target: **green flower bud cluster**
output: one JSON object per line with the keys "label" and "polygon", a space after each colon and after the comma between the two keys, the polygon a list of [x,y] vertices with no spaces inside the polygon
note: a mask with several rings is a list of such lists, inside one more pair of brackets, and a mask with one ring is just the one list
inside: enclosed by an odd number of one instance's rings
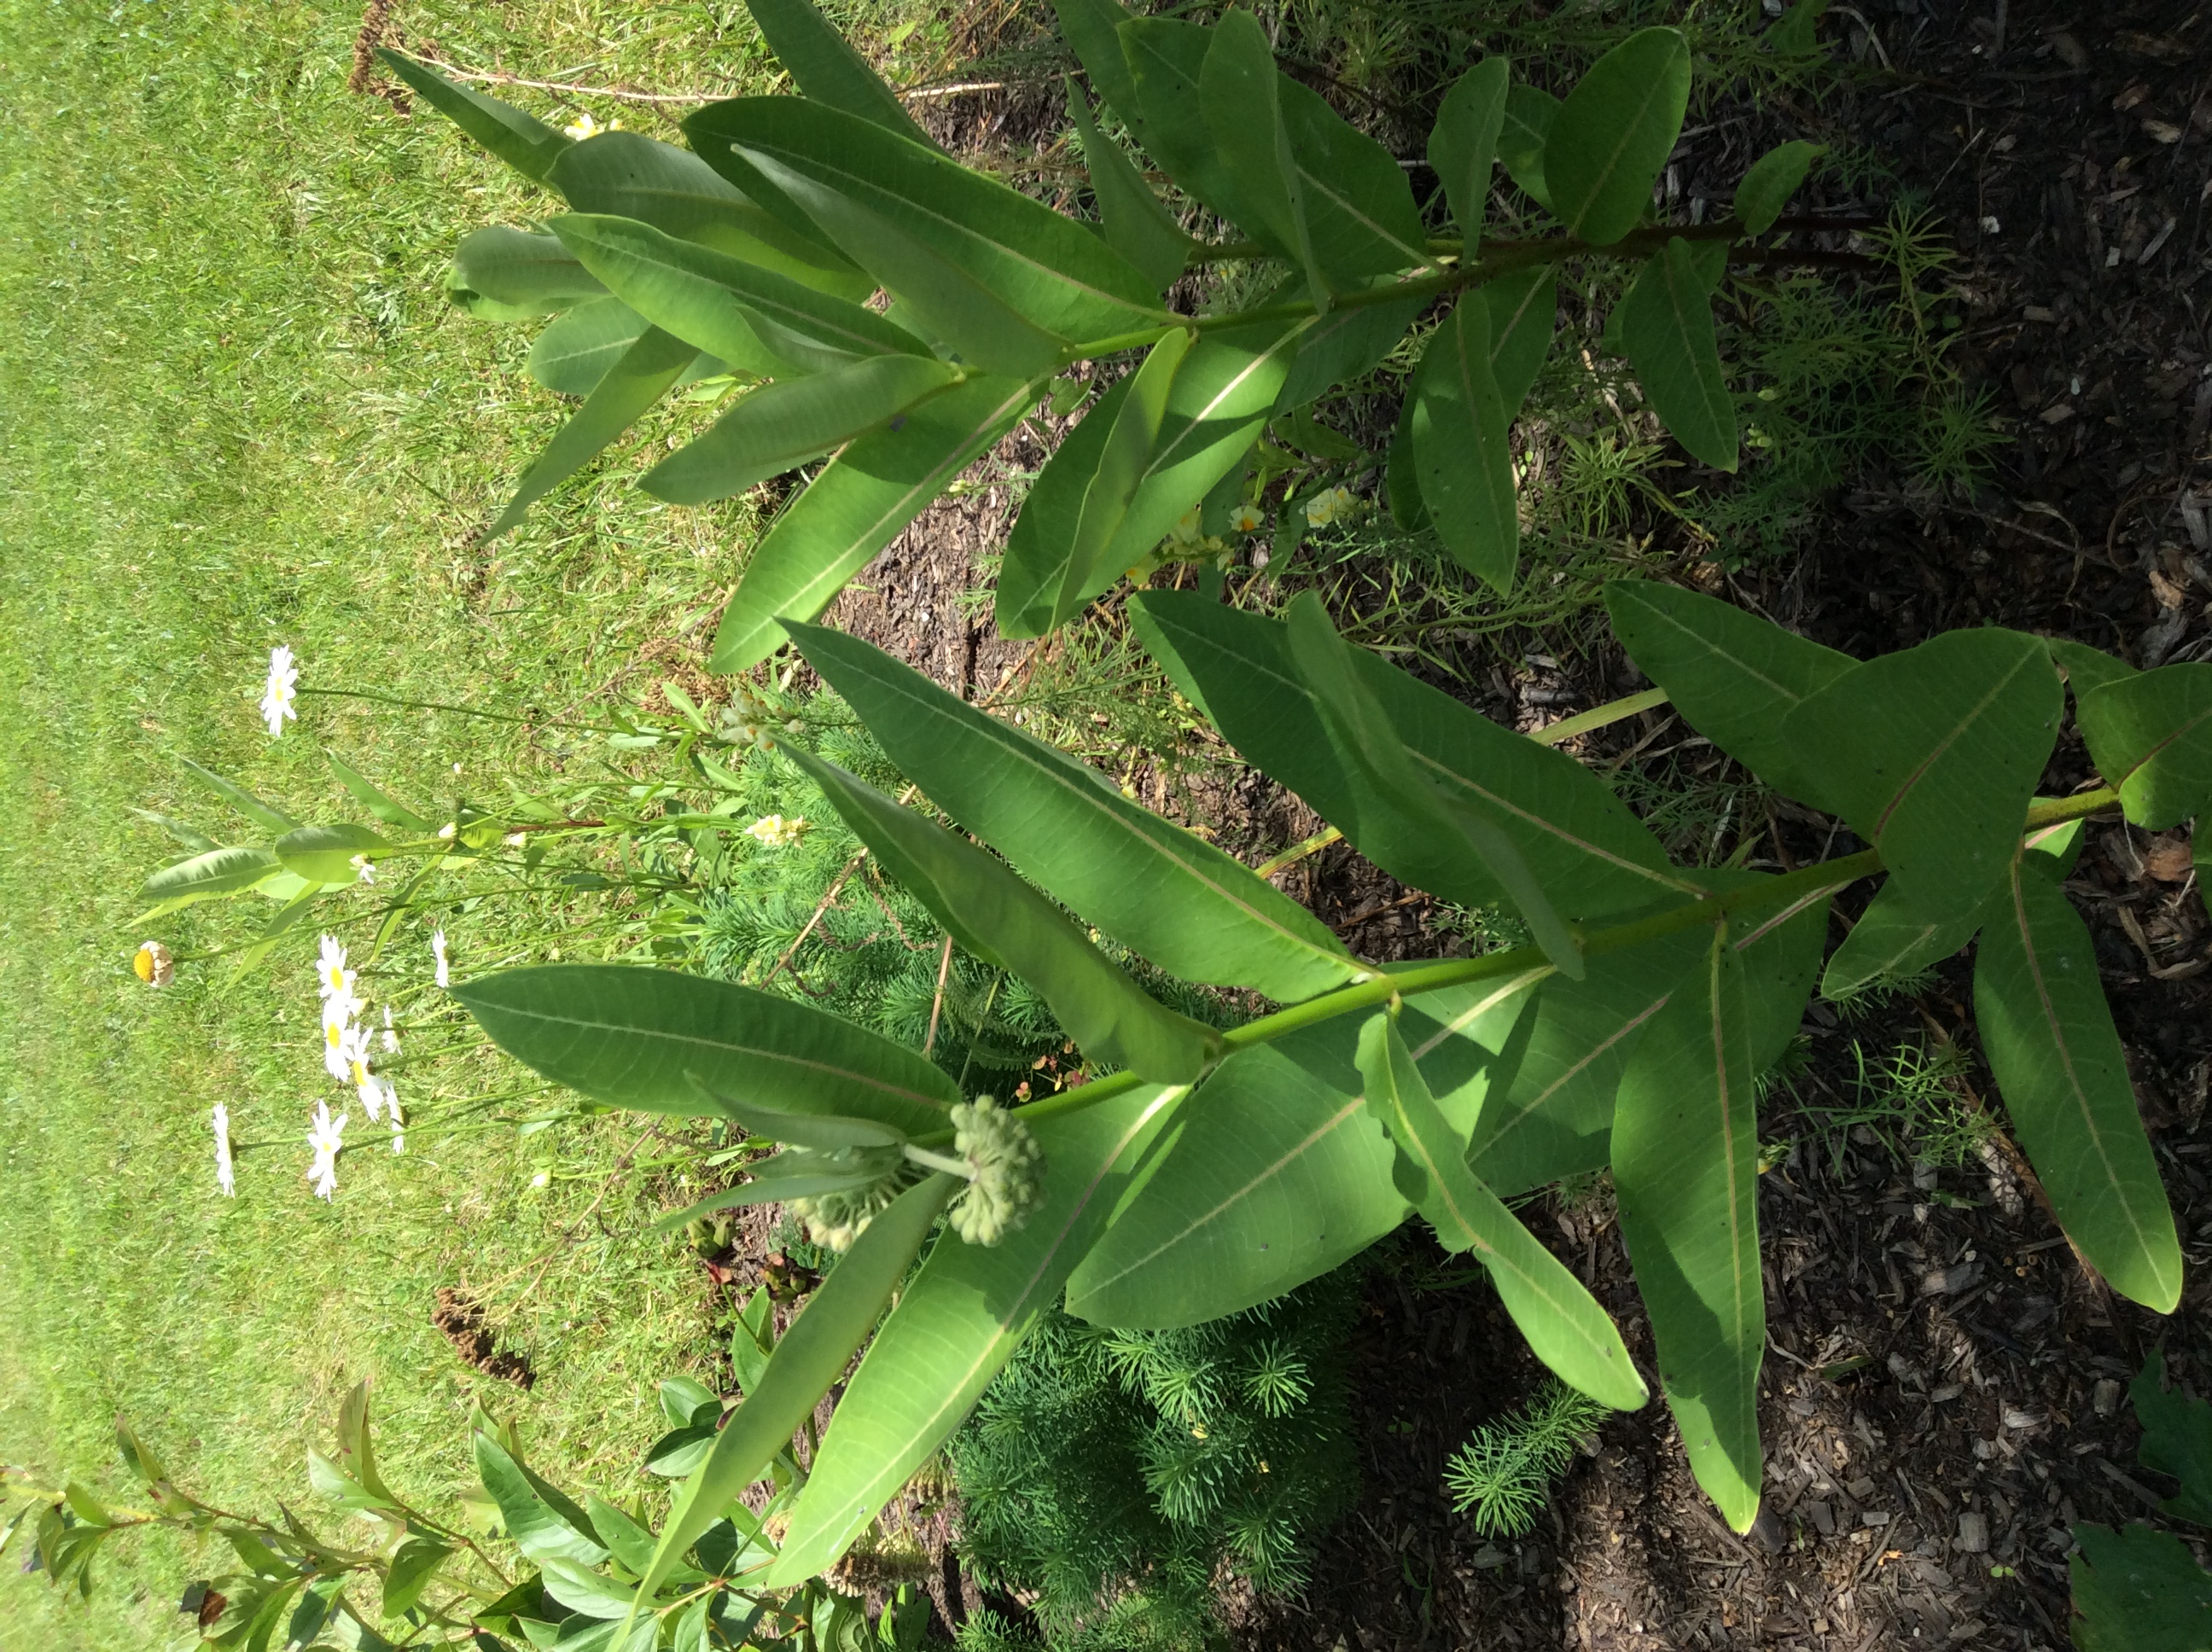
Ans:
{"label": "green flower bud cluster", "polygon": [[777,708],[741,687],[718,715],[715,731],[717,738],[732,746],[750,746],[763,751],[772,750],[778,734],[799,732],[804,724],[797,718],[787,718]]}
{"label": "green flower bud cluster", "polygon": [[1020,1225],[1042,1198],[1044,1157],[1027,1125],[1011,1113],[1000,1108],[990,1096],[951,1108],[957,1154],[966,1162],[971,1177],[969,1187],[954,1200],[948,1212],[952,1227],[967,1242],[988,1246]]}
{"label": "green flower bud cluster", "polygon": [[918,1169],[899,1161],[896,1151],[865,1152],[845,1150],[834,1154],[787,1153],[778,1157],[791,1160],[859,1161],[851,1167],[861,1172],[849,1187],[785,1200],[786,1209],[803,1224],[811,1242],[840,1254],[848,1250],[875,1216],[891,1203],[918,1178]]}

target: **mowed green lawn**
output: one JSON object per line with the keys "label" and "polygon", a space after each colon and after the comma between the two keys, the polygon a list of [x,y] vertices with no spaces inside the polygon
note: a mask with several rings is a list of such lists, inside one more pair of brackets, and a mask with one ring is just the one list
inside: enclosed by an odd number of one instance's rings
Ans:
{"label": "mowed green lawn", "polygon": [[[720,598],[743,561],[744,514],[668,512],[628,486],[644,455],[623,451],[493,548],[472,541],[560,412],[520,371],[529,332],[475,323],[446,306],[438,282],[453,242],[477,223],[527,217],[532,198],[427,110],[409,119],[345,88],[358,6],[131,0],[100,7],[0,0],[0,1460],[124,1491],[109,1430],[122,1411],[185,1482],[231,1508],[313,1507],[302,1461],[352,1381],[374,1376],[388,1474],[440,1496],[471,1479],[464,1434],[471,1395],[519,1418],[534,1455],[557,1477],[623,1494],[654,1428],[653,1381],[711,1351],[704,1278],[673,1242],[638,1240],[651,1191],[612,1168],[638,1127],[618,1118],[521,1139],[508,1130],[346,1155],[334,1204],[313,1200],[303,1179],[307,1113],[321,1095],[309,932],[240,985],[202,965],[157,994],[130,977],[137,884],[173,848],[134,805],[242,835],[244,825],[182,775],[171,754],[190,755],[309,818],[336,812],[321,744],[419,799],[543,777],[543,756],[493,722],[320,700],[273,745],[254,711],[270,647],[292,643],[312,683],[554,711],[638,701],[671,641]],[[441,5],[401,8],[411,38],[543,79],[720,91],[761,82],[763,53],[738,5]],[[60,1604],[42,1578],[0,1569],[0,1643],[12,1648],[159,1646],[182,1632],[175,1591],[228,1564],[221,1546],[115,1543],[89,1606]],[[542,1378],[529,1394],[466,1370],[428,1321],[433,1290],[447,1283],[480,1290]],[[179,949],[236,939],[269,908],[202,908],[157,926]],[[280,1140],[241,1158],[236,1200],[216,1196],[208,1112],[222,1101],[240,1141]],[[369,991],[420,983],[428,960],[411,927]],[[450,923],[461,962],[498,944],[501,919],[488,912]],[[520,93],[544,114],[618,106]],[[667,133],[653,114],[629,109],[626,125]]]}

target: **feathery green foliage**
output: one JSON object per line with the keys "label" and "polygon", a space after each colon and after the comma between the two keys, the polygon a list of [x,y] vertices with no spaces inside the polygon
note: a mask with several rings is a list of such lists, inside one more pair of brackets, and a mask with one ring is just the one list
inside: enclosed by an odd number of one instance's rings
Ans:
{"label": "feathery green foliage", "polygon": [[1476,1530],[1485,1537],[1519,1537],[1529,1532],[1554,1483],[1565,1474],[1578,1446],[1607,1414],[1604,1406],[1553,1379],[1547,1379],[1543,1391],[1520,1408],[1480,1427],[1449,1460],[1444,1474],[1455,1510],[1470,1515]]}

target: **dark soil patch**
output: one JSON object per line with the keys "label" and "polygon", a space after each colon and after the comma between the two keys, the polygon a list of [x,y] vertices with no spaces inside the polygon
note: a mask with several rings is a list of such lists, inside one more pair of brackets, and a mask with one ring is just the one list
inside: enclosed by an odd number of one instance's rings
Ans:
{"label": "dark soil patch", "polygon": [[537,1377],[525,1357],[498,1349],[495,1335],[486,1325],[482,1306],[472,1297],[453,1287],[442,1286],[435,1291],[431,1322],[449,1340],[461,1361],[487,1376],[516,1384],[526,1390],[533,1387]]}

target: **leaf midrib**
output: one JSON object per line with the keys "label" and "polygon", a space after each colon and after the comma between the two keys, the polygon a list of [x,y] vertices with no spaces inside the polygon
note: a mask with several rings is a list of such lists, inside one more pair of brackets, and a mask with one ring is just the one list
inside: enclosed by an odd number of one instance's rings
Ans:
{"label": "leaf midrib", "polygon": [[1231,905],[1242,914],[1315,958],[1341,967],[1347,979],[1360,969],[1348,952],[1323,946],[1316,939],[1300,935],[1176,853],[1172,846],[1151,836],[1100,792],[1025,750],[1021,742],[993,721],[988,727],[970,728],[947,709],[936,705],[902,682],[877,676],[874,680],[931,719],[989,741],[1108,823]]}
{"label": "leaf midrib", "polygon": [[1988,710],[1990,706],[2036,657],[2024,649],[2020,659],[1999,678],[1903,780],[1877,816],[1869,835],[1879,846],[1893,818],[1936,763]]}

